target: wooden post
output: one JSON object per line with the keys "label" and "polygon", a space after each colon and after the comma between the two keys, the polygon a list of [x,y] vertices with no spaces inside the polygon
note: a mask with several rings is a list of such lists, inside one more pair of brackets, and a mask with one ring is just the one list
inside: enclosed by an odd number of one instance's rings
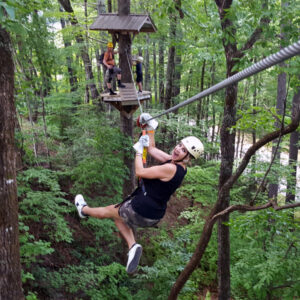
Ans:
{"label": "wooden post", "polygon": [[[120,67],[122,70],[122,83],[132,83],[132,77],[129,62],[130,64],[131,52],[131,46],[132,42],[129,33],[120,33],[119,36],[119,53]],[[130,174],[124,182],[123,189],[123,196],[125,197],[132,192],[135,186],[135,182],[134,180],[135,176],[134,167],[134,161],[127,155],[124,156],[124,162],[125,166],[129,169]],[[120,112],[121,128],[122,132],[127,136],[133,139],[133,118],[131,113],[130,118],[125,117]],[[130,15],[130,0],[118,0],[118,15]]]}

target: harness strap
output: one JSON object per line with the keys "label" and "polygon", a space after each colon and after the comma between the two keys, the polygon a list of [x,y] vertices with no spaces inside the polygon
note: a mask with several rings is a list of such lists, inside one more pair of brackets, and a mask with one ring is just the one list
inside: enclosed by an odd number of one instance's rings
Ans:
{"label": "harness strap", "polygon": [[147,193],[146,190],[143,180],[141,179],[140,183],[139,181],[139,186],[129,195],[122,201],[114,206],[116,208],[120,207],[121,206],[126,202],[130,200],[136,195],[137,195],[139,190],[141,189],[145,197]]}

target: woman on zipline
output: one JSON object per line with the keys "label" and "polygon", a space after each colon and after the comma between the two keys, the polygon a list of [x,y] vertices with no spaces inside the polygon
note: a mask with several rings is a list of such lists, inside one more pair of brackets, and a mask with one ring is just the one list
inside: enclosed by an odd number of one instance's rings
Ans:
{"label": "woman on zipline", "polygon": [[[156,120],[148,120],[152,118],[149,114],[144,113],[140,117],[141,124],[146,124],[146,128],[147,135],[142,135],[137,143],[133,146],[136,152],[135,161],[135,170],[136,176],[142,178],[142,184],[127,198],[121,203],[104,207],[91,208],[86,203],[82,195],[75,196],[75,203],[80,217],[85,218],[88,216],[103,219],[108,218],[113,219],[122,236],[128,244],[129,250],[126,271],[130,274],[136,271],[142,252],[142,246],[136,243],[134,231],[137,227],[151,227],[157,224],[163,217],[167,207],[167,203],[170,197],[180,185],[186,173],[186,167],[191,158],[198,158],[204,150],[203,145],[199,139],[192,136],[184,138],[173,150],[170,155],[155,147],[154,132],[158,124]],[[144,168],[142,158],[144,147],[148,148],[148,154],[161,163],[160,165]]]}

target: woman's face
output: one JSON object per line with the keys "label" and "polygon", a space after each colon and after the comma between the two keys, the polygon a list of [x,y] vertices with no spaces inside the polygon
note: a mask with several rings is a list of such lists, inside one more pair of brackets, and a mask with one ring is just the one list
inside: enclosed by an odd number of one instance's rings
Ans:
{"label": "woman's face", "polygon": [[180,161],[185,158],[188,153],[188,152],[184,145],[180,142],[177,146],[176,145],[172,152],[172,160],[176,161]]}

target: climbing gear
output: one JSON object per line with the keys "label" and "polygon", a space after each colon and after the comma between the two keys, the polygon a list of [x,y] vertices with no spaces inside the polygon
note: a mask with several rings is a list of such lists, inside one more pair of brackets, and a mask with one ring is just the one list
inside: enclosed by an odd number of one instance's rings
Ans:
{"label": "climbing gear", "polygon": [[197,159],[203,153],[204,149],[204,147],[201,141],[197,138],[193,136],[189,136],[181,140],[182,144],[186,147],[187,151],[195,158]]}
{"label": "climbing gear", "polygon": [[139,192],[141,188],[144,194],[145,196],[146,194],[146,192],[145,187],[143,181],[141,185],[141,186],[138,187],[129,195],[122,201],[114,206],[116,208],[117,208],[121,206],[126,202],[130,200],[139,193]]}
{"label": "climbing gear", "polygon": [[154,119],[152,117],[149,113],[142,113],[139,117],[138,119],[138,123],[136,123],[141,125],[137,125],[142,128],[146,128],[148,130],[156,130],[157,126],[158,126],[158,122]]}
{"label": "climbing gear", "polygon": [[144,166],[146,165],[147,157],[147,149],[149,146],[149,137],[150,136],[146,135],[146,130],[142,130],[142,135],[140,139],[143,144],[143,148],[142,159]]}
{"label": "climbing gear", "polygon": [[135,272],[138,266],[142,252],[142,246],[139,244],[135,243],[130,249],[128,253],[128,259],[127,263],[126,270],[128,274],[131,274]]}
{"label": "climbing gear", "polygon": [[113,43],[112,42],[108,42],[107,45],[108,48],[113,48]]}
{"label": "climbing gear", "polygon": [[84,199],[82,195],[81,194],[77,194],[79,195],[76,195],[75,200],[76,201],[74,201],[79,214],[80,218],[85,218],[89,215],[84,214],[82,211],[83,207],[87,206],[87,204]]}
{"label": "climbing gear", "polygon": [[146,124],[142,124],[140,119],[141,115],[139,115],[137,119],[136,124],[137,126],[143,129],[146,128],[147,124],[145,123]]}

